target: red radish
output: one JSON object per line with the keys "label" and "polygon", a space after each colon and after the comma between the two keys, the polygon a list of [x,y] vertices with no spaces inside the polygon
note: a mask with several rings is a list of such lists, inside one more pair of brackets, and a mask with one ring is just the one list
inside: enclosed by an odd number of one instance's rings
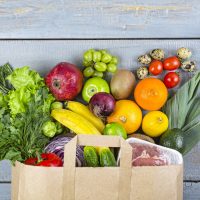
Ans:
{"label": "red radish", "polygon": [[103,92],[99,92],[92,96],[89,103],[89,108],[93,114],[97,116],[98,117],[106,117],[110,115],[114,110],[115,106],[115,101],[114,97],[110,94]]}
{"label": "red radish", "polygon": [[73,100],[78,94],[81,91],[83,83],[83,76],[80,70],[75,65],[65,62],[60,62],[62,63],[58,63],[47,75],[45,79],[45,82],[46,84],[49,88],[51,92],[58,101],[71,100]]}

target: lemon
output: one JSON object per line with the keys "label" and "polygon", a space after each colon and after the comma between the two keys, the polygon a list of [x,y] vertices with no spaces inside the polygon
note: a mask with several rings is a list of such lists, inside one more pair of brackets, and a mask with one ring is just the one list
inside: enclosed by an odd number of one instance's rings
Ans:
{"label": "lemon", "polygon": [[163,133],[168,129],[168,117],[163,112],[159,111],[150,111],[152,112],[148,112],[144,117],[142,123],[142,129],[145,134],[152,137],[157,137],[161,135]]}

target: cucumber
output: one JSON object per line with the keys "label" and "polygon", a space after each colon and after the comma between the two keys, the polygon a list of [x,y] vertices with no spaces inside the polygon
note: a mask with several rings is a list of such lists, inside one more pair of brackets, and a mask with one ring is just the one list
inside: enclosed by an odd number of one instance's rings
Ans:
{"label": "cucumber", "polygon": [[88,146],[84,147],[84,157],[86,164],[86,166],[91,167],[98,167],[99,165],[99,161],[97,153],[95,148],[91,146]]}
{"label": "cucumber", "polygon": [[101,148],[100,153],[99,151],[100,161],[100,166],[103,167],[110,167],[115,166],[117,165],[114,155],[111,151],[110,149],[105,147],[106,148]]}

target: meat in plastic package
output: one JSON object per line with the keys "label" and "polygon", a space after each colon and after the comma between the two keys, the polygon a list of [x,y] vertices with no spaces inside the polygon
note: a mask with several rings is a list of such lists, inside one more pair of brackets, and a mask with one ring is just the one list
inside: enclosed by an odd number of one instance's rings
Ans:
{"label": "meat in plastic package", "polygon": [[[183,159],[181,154],[178,151],[164,147],[159,145],[153,144],[149,142],[140,139],[134,138],[130,138],[126,140],[132,147],[132,166],[157,166],[172,165],[176,165],[181,164],[183,163]],[[119,162],[119,156],[118,158],[118,164]]]}

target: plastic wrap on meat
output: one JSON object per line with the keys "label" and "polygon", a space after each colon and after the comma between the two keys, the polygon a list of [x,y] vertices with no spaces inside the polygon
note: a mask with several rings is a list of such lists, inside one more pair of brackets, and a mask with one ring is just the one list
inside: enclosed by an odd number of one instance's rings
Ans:
{"label": "plastic wrap on meat", "polygon": [[[183,158],[181,154],[178,151],[154,144],[148,142],[137,138],[129,138],[125,141],[128,142],[132,147],[132,165],[133,167],[140,166],[157,166],[172,165],[176,165],[183,164]],[[121,154],[119,150],[119,152],[117,160],[118,167],[120,164],[120,156]]]}
{"label": "plastic wrap on meat", "polygon": [[134,144],[129,144],[132,146],[133,150],[132,162],[132,166],[160,166],[167,165],[169,164],[167,158],[163,154],[156,146],[152,146],[145,144],[140,144],[132,143]]}

